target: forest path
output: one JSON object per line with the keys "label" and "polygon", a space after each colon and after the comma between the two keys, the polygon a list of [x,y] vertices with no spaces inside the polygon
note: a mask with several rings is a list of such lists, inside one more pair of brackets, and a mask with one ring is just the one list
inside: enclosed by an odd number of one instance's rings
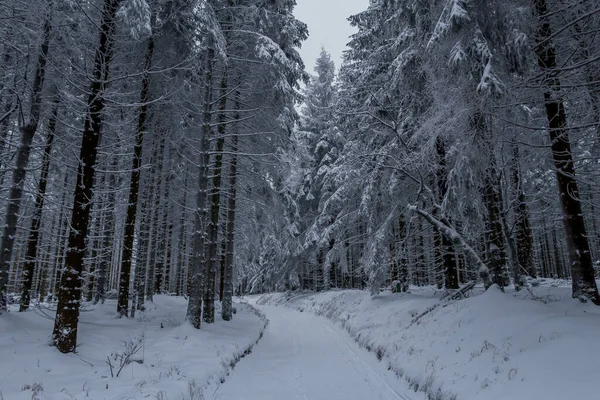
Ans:
{"label": "forest path", "polygon": [[[324,318],[284,307],[258,306],[270,321],[263,338],[254,348],[252,353],[238,364],[224,383],[215,392],[213,398],[221,400],[282,400],[286,399],[317,400],[408,400],[412,398],[402,393],[409,391],[404,381],[385,369],[386,365],[377,361],[374,356],[358,346],[347,333],[340,330]],[[420,397],[412,392],[411,396]]]}

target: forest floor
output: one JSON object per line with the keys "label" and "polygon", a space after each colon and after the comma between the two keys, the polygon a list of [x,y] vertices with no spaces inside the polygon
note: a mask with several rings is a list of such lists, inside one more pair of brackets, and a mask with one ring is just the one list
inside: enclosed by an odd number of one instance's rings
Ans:
{"label": "forest floor", "polygon": [[[530,290],[500,292],[496,286],[485,292],[478,286],[465,299],[449,300],[433,288],[412,288],[409,294],[384,293],[372,297],[367,291],[341,290],[318,293],[306,292],[277,293],[240,299],[233,322],[218,321],[198,331],[183,323],[187,300],[179,297],[157,296],[145,312],[132,319],[116,319],[114,300],[95,306],[87,305],[81,316],[78,354],[63,355],[49,345],[54,316],[46,307],[37,307],[25,313],[11,312],[0,317],[0,400],[129,400],[133,399],[178,400],[292,400],[424,400],[495,400],[597,398],[597,378],[600,374],[600,308],[571,299],[568,282],[547,280]],[[128,354],[129,359],[120,372],[120,357]]]}
{"label": "forest floor", "polygon": [[[102,305],[86,305],[87,311],[82,312],[79,327],[77,354],[63,355],[49,345],[54,314],[41,306],[25,313],[11,312],[0,317],[0,400],[126,400],[131,399],[182,400],[196,400],[213,397],[212,393],[225,378],[238,360],[251,351],[266,327],[267,321],[264,316],[246,304],[235,304],[237,311],[232,322],[223,322],[218,315],[214,324],[205,324],[199,331],[183,323],[187,301],[181,297],[155,296],[154,303],[147,303],[148,309],[133,319],[116,319],[116,301],[107,301]],[[117,376],[121,356],[130,353],[132,348],[138,348]],[[113,378],[108,363],[109,358],[113,368]]]}
{"label": "forest floor", "polygon": [[[540,286],[518,292],[509,289],[503,294],[496,286],[485,292],[476,286],[469,298],[451,301],[441,300],[442,292],[431,288],[411,288],[411,294],[384,293],[371,297],[368,291],[344,290],[318,293],[296,292],[271,294],[252,299],[270,316],[274,305],[297,312],[297,317],[286,317],[291,326],[287,336],[306,331],[300,326],[308,323],[334,326],[354,339],[355,344],[373,353],[364,362],[379,364],[379,370],[390,370],[411,390],[403,393],[416,399],[425,392],[430,400],[512,400],[529,399],[559,400],[597,397],[600,372],[600,308],[571,298],[569,282],[546,280]],[[316,372],[337,379],[338,371],[329,369],[329,363],[323,363],[323,368]],[[308,399],[328,399],[379,398],[343,396],[307,396]],[[223,393],[240,378],[238,372],[220,389]],[[321,321],[311,322],[305,318],[307,314],[321,317]],[[227,399],[264,399],[272,397],[223,397]],[[246,362],[251,363],[252,357],[240,363],[239,369],[246,368]],[[327,350],[318,348],[315,352],[328,356]],[[332,347],[345,345],[349,340],[343,339],[340,344],[331,344]],[[348,383],[352,389],[351,382],[359,379],[351,374]],[[291,348],[288,352],[289,359],[296,356]]]}

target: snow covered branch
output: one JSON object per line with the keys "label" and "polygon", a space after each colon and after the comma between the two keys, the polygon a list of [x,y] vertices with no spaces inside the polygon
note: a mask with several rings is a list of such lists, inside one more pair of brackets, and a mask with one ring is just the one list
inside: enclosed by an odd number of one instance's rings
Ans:
{"label": "snow covered branch", "polygon": [[408,205],[408,209],[412,212],[416,213],[423,217],[428,222],[436,228],[456,246],[461,247],[466,254],[476,265],[479,275],[483,282],[486,290],[492,285],[489,269],[473,249],[455,229],[442,222],[426,211],[419,208],[413,205]]}

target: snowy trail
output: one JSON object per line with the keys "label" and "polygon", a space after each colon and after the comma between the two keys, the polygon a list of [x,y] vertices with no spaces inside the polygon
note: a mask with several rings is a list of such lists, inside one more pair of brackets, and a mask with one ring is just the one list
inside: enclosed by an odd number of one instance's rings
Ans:
{"label": "snowy trail", "polygon": [[[214,399],[225,400],[375,400],[410,400],[404,382],[385,369],[385,365],[378,363],[373,355],[358,347],[346,333],[339,330],[323,318],[283,307],[264,306],[260,308],[271,321],[262,340],[255,347],[252,354],[238,364],[226,381],[214,394]],[[412,392],[411,396],[420,397]]]}

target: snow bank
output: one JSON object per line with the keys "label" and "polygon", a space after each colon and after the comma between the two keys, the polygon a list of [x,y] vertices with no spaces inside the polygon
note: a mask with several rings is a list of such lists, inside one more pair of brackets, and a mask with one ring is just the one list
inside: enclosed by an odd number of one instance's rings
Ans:
{"label": "snow bank", "polygon": [[[42,309],[23,313],[11,312],[0,317],[0,400],[26,400],[139,399],[146,398],[162,400],[172,399],[197,400],[223,382],[237,361],[252,350],[253,345],[259,340],[267,324],[266,318],[248,304],[236,304],[237,312],[232,322],[217,320],[215,324],[205,325],[199,331],[183,323],[187,302],[180,297],[156,296],[153,303],[147,303],[148,309],[134,320],[115,318],[116,302],[108,301],[103,305],[89,306],[92,310],[81,313],[78,354],[63,355],[49,345],[53,324],[53,314]],[[117,375],[120,365],[120,355],[138,343],[139,349]],[[113,367],[112,378],[109,360]]]}
{"label": "snow bank", "polygon": [[598,391],[596,381],[600,373],[600,339],[600,309],[590,304],[584,304],[570,298],[570,288],[552,286],[533,288],[533,295],[548,302],[532,300],[531,294],[525,291],[505,294],[495,287],[480,295],[458,301],[442,302],[432,288],[417,294],[396,294],[388,293],[372,297],[367,292],[350,290],[320,293],[276,294],[262,296],[257,303],[283,305],[324,316],[346,329],[361,346],[369,350],[399,376],[407,380],[413,389],[427,393],[430,399],[481,399],[492,400],[596,398]]}

